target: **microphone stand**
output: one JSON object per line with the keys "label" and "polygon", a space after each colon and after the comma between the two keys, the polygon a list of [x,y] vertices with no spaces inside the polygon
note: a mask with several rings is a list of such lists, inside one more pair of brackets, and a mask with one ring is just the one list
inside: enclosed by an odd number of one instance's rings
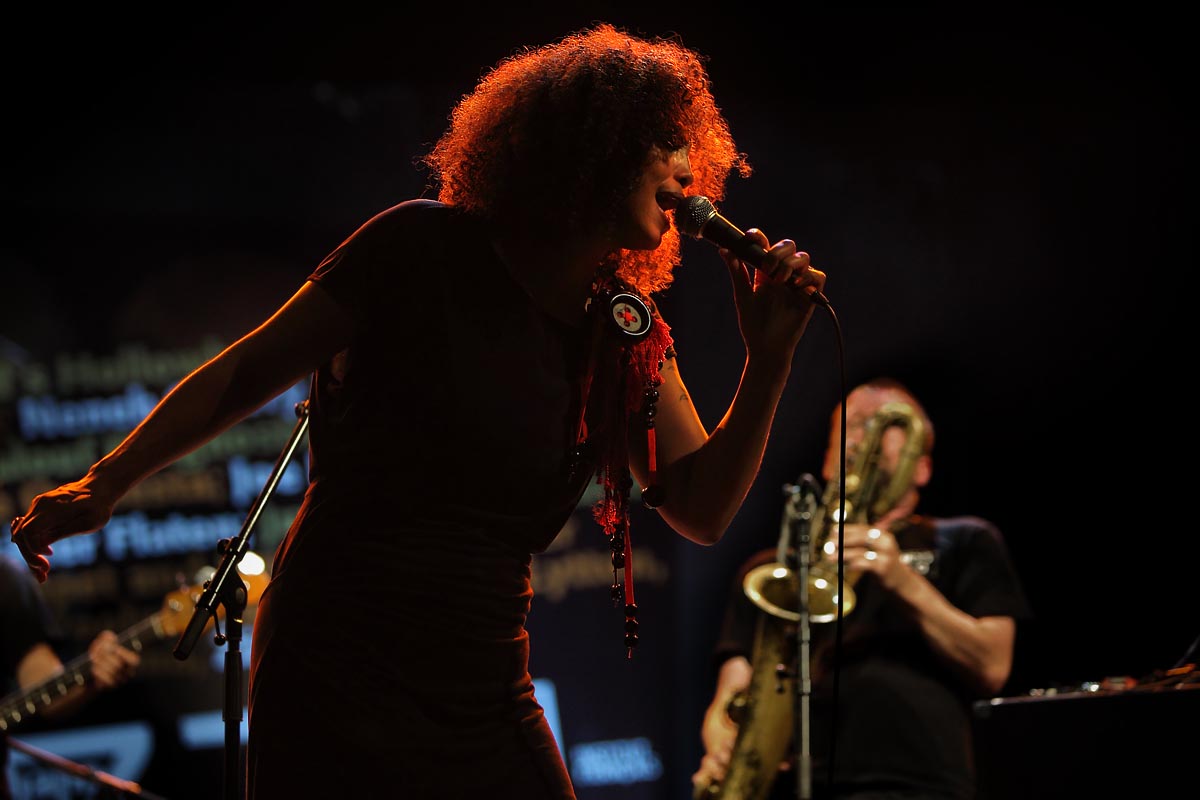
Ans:
{"label": "microphone stand", "polygon": [[32,759],[52,768],[98,786],[111,791],[114,797],[142,798],[140,800],[165,800],[161,796],[145,791],[137,782],[126,780],[56,754],[41,749],[19,740],[9,738],[8,745],[14,750],[24,753]]}
{"label": "microphone stand", "polygon": [[797,483],[784,486],[789,499],[785,505],[785,524],[791,529],[793,546],[785,552],[780,552],[778,560],[791,569],[797,578],[797,600],[798,618],[796,624],[797,653],[795,682],[796,690],[793,695],[795,728],[793,739],[796,752],[796,797],[800,800],[812,800],[812,765],[810,739],[810,708],[811,696],[810,655],[810,614],[808,594],[808,581],[811,558],[810,552],[812,521],[816,515],[820,490],[814,477],[804,473]]}
{"label": "microphone stand", "polygon": [[[296,403],[295,410],[298,420],[264,487],[253,505],[236,539],[222,539],[217,545],[223,559],[211,578],[204,583],[205,589],[196,602],[194,613],[172,653],[181,661],[188,657],[211,618],[217,630],[213,641],[219,646],[226,643],[223,718],[225,725],[224,797],[228,800],[240,800],[242,787],[240,755],[241,748],[242,694],[242,661],[239,646],[242,636],[242,616],[247,604],[247,588],[235,569],[247,551],[250,533],[283,474],[308,426],[309,400]],[[226,632],[222,635],[217,619],[217,605],[225,607]]]}

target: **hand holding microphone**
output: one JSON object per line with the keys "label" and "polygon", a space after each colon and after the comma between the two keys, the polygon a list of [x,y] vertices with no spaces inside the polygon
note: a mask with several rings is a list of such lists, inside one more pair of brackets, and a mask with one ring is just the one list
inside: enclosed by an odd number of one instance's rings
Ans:
{"label": "hand holding microphone", "polygon": [[[718,213],[709,199],[699,194],[685,198],[675,210],[674,219],[676,228],[682,233],[694,238],[702,238],[730,251],[743,261],[760,270],[768,251],[724,217]],[[823,306],[829,306],[829,301],[817,287],[809,286],[804,289],[812,301]]]}

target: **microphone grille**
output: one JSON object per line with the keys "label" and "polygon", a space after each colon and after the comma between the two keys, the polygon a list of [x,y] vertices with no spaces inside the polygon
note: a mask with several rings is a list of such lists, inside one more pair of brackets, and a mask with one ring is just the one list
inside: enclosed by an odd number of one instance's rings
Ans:
{"label": "microphone grille", "polygon": [[696,238],[700,238],[703,227],[717,213],[712,203],[707,197],[699,195],[685,197],[675,210],[674,219],[675,226],[681,233]]}

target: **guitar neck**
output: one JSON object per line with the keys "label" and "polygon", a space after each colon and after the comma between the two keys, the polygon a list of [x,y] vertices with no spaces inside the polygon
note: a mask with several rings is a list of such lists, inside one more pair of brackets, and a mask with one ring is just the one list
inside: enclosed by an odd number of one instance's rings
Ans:
{"label": "guitar neck", "polygon": [[[84,654],[65,665],[62,672],[32,687],[16,691],[0,700],[0,732],[6,732],[25,720],[36,715],[77,688],[85,685],[91,676],[93,663],[88,655]],[[167,634],[162,622],[161,610],[132,626],[118,635],[118,642],[124,647],[139,652],[149,643],[164,638]]]}

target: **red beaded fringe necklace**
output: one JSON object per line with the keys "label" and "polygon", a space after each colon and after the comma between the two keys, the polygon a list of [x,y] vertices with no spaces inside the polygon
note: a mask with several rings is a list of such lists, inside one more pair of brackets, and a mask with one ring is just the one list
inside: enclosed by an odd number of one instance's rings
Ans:
{"label": "red beaded fringe necklace", "polygon": [[[642,488],[642,502],[652,509],[663,503],[663,493],[657,482],[655,419],[664,358],[674,357],[669,326],[658,316],[654,303],[618,279],[613,268],[605,267],[596,275],[586,307],[593,320],[591,355],[581,388],[580,416],[576,439],[577,449],[595,446],[596,479],[604,491],[593,507],[593,517],[599,523],[610,545],[613,570],[612,601],[619,608],[624,600],[624,642],[629,659],[638,642],[637,606],[635,602],[629,516],[629,499],[633,481],[629,470],[628,443],[632,423],[642,422],[647,436],[649,485]],[[592,402],[592,431],[584,419]]]}

